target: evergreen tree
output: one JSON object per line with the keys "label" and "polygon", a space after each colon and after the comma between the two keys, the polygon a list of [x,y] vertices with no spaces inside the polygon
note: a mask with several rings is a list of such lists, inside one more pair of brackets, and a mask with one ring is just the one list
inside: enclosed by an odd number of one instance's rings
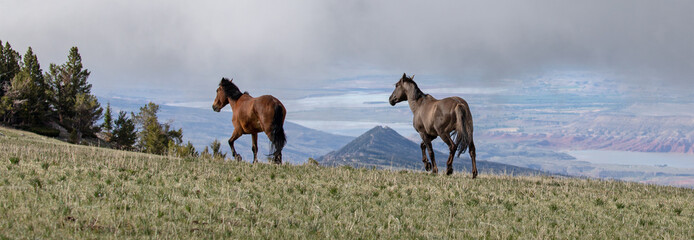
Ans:
{"label": "evergreen tree", "polygon": [[63,66],[58,65],[51,63],[48,71],[45,75],[45,79],[49,84],[49,93],[53,116],[59,123],[65,127],[68,127],[67,120],[73,113],[71,107],[75,105],[70,90],[70,79],[64,70]]}
{"label": "evergreen tree", "polygon": [[174,144],[178,146],[182,144],[182,139],[183,135],[181,127],[177,130],[173,130],[170,124],[171,123],[164,123],[163,125],[162,123],[163,131],[164,135],[165,133],[165,137],[164,137],[166,142],[172,141]]}
{"label": "evergreen tree", "polygon": [[15,75],[6,89],[6,96],[3,96],[3,109],[9,110],[10,115],[8,123],[18,125],[42,126],[46,123],[50,112],[46,90],[47,86],[44,80],[42,71],[36,55],[33,52],[31,47],[29,47],[23,59],[24,59],[20,72]]}
{"label": "evergreen tree", "polygon": [[133,149],[133,147],[137,138],[137,133],[134,122],[126,116],[126,112],[120,111],[117,118],[114,122],[113,135],[111,139],[111,143],[115,144],[116,147],[120,149],[129,150]]}
{"label": "evergreen tree", "polygon": [[53,64],[50,65],[49,70],[45,77],[50,87],[50,99],[56,118],[60,124],[72,132],[76,132],[78,140],[84,134],[88,136],[92,136],[99,131],[99,127],[95,125],[96,121],[101,117],[102,109],[95,96],[91,95],[91,85],[87,82],[90,72],[83,68],[82,60],[77,47],[72,47],[69,53],[67,62],[60,66]]}
{"label": "evergreen tree", "polygon": [[4,46],[0,40],[0,116],[2,121],[8,123],[12,122],[14,120],[15,100],[16,96],[9,97],[5,97],[10,90],[11,86],[11,81],[20,70],[20,57],[19,53],[13,50],[9,42],[6,42]]}
{"label": "evergreen tree", "polygon": [[78,93],[75,99],[75,106],[73,107],[75,114],[70,120],[73,130],[76,130],[78,134],[78,138],[80,138],[84,135],[91,137],[95,137],[95,133],[100,132],[100,127],[95,123],[101,118],[103,109],[100,106],[97,99],[94,95],[82,93]]}
{"label": "evergreen tree", "polygon": [[5,43],[4,48],[0,40],[0,97],[5,96],[6,86],[9,87],[11,79],[20,71],[20,56],[19,52],[13,50],[9,42]]}
{"label": "evergreen tree", "polygon": [[163,141],[163,133],[161,125],[159,124],[157,114],[159,106],[151,102],[148,103],[148,104],[140,108],[139,114],[133,116],[133,120],[139,130],[138,133],[138,141],[137,146],[140,151],[159,154],[163,153],[167,143]]}
{"label": "evergreen tree", "polygon": [[113,124],[112,115],[111,111],[110,102],[108,102],[107,105],[104,115],[104,121],[102,125],[102,129],[107,133],[111,133],[111,132],[113,129]]}
{"label": "evergreen tree", "polygon": [[212,151],[212,157],[215,159],[222,159],[222,160],[226,158],[226,153],[223,154],[221,151],[221,143],[215,138],[213,142],[210,145],[210,147]]}
{"label": "evergreen tree", "polygon": [[179,151],[179,156],[183,156],[198,157],[199,155],[192,143],[189,140],[186,145],[182,147],[180,153]]}
{"label": "evergreen tree", "polygon": [[26,79],[28,87],[28,92],[22,93],[27,100],[27,107],[23,121],[28,124],[33,125],[43,125],[46,123],[50,113],[48,102],[47,89],[47,85],[44,79],[42,71],[36,55],[33,52],[32,48],[30,46],[24,56],[24,63],[20,72]]}
{"label": "evergreen tree", "polygon": [[[170,151],[168,146],[174,146],[178,147],[181,145],[183,136],[182,129],[172,130],[170,123],[161,124],[158,120],[157,114],[159,107],[157,104],[150,102],[148,104],[140,108],[140,112],[133,117],[135,123],[139,130],[138,139],[138,147],[141,151],[151,153],[160,154],[164,154]],[[171,149],[171,151],[175,151],[175,149]]]}
{"label": "evergreen tree", "polygon": [[209,150],[209,147],[207,146],[205,146],[204,150],[200,153],[200,157],[202,158],[206,158],[207,159],[212,158],[212,156]]}

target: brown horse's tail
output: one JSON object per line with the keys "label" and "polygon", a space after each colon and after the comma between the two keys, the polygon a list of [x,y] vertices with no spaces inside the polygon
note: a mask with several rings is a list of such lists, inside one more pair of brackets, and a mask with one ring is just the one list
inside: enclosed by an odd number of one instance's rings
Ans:
{"label": "brown horse's tail", "polygon": [[281,150],[282,150],[286,143],[286,138],[283,126],[285,115],[285,110],[282,105],[278,104],[275,108],[274,116],[271,125],[271,151],[273,156],[277,157],[281,154]]}
{"label": "brown horse's tail", "polygon": [[458,104],[455,109],[456,117],[456,131],[454,132],[456,136],[455,140],[455,144],[458,149],[458,157],[467,150],[468,146],[473,140],[473,123],[471,114],[468,107],[464,104]]}

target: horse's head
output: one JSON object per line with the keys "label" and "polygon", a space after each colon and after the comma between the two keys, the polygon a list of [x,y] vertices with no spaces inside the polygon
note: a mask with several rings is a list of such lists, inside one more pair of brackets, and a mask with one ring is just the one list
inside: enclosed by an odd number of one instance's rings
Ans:
{"label": "horse's head", "polygon": [[216,91],[216,97],[213,103],[212,107],[214,111],[218,112],[229,103],[230,99],[233,100],[237,100],[242,94],[236,85],[232,83],[233,79],[231,80],[226,78],[222,78]]}
{"label": "horse's head", "polygon": [[404,72],[403,75],[399,81],[395,84],[395,88],[393,92],[389,98],[389,103],[393,106],[397,103],[408,100],[407,95],[408,90],[410,86],[409,87],[409,83],[414,83],[413,79],[414,75],[408,78]]}

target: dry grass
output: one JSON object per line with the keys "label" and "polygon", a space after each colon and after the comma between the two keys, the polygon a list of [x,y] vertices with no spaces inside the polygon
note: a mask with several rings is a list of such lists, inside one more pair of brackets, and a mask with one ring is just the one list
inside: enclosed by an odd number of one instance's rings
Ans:
{"label": "dry grass", "polygon": [[483,175],[473,181],[465,174],[431,176],[420,172],[364,170],[346,167],[334,168],[225,162],[200,159],[181,159],[68,144],[21,131],[0,128],[0,238],[245,238],[495,238],[577,238],[622,239],[645,238],[694,239],[694,190],[623,182],[537,177],[516,177]]}

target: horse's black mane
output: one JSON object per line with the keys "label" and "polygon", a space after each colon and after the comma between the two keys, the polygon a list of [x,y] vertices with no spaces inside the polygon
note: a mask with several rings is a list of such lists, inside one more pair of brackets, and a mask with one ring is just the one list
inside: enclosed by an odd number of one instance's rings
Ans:
{"label": "horse's black mane", "polygon": [[415,99],[420,99],[418,98],[424,97],[429,94],[427,94],[423,93],[416,84],[411,77],[408,77],[404,75],[403,79],[402,77],[403,82],[405,82],[413,84],[415,93]]}
{"label": "horse's black mane", "polygon": [[244,93],[248,93],[246,92],[242,93],[235,84],[230,81],[230,80],[226,78],[222,78],[222,79],[219,85],[221,86],[227,96],[234,100],[236,100],[242,96]]}

